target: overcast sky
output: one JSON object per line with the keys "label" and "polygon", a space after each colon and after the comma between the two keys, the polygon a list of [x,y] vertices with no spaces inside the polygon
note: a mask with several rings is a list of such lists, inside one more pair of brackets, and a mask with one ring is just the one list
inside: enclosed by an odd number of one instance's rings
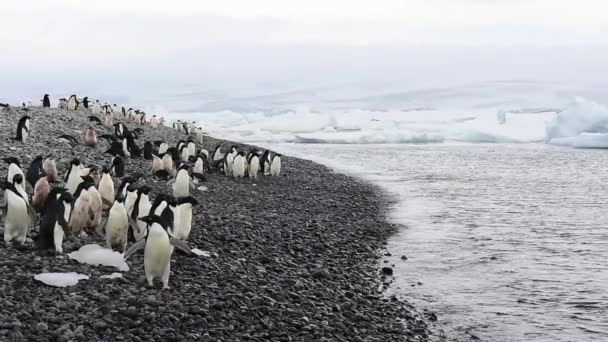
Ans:
{"label": "overcast sky", "polygon": [[347,80],[374,78],[398,81],[404,78],[425,79],[431,73],[440,81],[445,77],[461,78],[467,75],[492,78],[515,77],[538,71],[539,76],[562,75],[567,78],[577,74],[591,77],[605,70],[608,39],[608,4],[603,0],[236,0],[209,1],[191,0],[109,0],[97,1],[65,0],[2,0],[0,4],[0,72],[0,90],[6,89],[9,81],[21,84],[41,82],[46,86],[54,86],[54,82],[83,82],[87,81],[110,82],[120,77],[122,82],[136,83],[140,80],[173,81],[199,79],[216,83],[289,82],[297,83],[304,79],[310,83],[339,78]]}

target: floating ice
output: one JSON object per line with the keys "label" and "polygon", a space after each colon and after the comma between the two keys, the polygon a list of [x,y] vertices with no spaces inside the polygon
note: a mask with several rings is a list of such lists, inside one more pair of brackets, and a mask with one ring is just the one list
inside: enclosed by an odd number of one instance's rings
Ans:
{"label": "floating ice", "polygon": [[63,287],[76,285],[81,279],[89,279],[89,276],[73,272],[67,273],[44,273],[35,275],[34,279],[44,283],[48,285],[59,287]]}
{"label": "floating ice", "polygon": [[554,120],[547,124],[546,131],[546,142],[559,145],[567,145],[575,147],[598,148],[604,148],[608,147],[608,108],[597,103],[580,98],[577,98],[574,102],[556,116]]}
{"label": "floating ice", "polygon": [[78,251],[70,253],[68,255],[70,259],[74,259],[81,263],[84,263],[96,266],[101,265],[115,267],[121,271],[128,271],[129,267],[125,261],[122,254],[100,246],[96,244],[83,245]]}
{"label": "floating ice", "polygon": [[115,272],[108,275],[103,275],[99,277],[105,279],[110,279],[121,278],[123,276],[122,273]]}
{"label": "floating ice", "polygon": [[190,250],[195,254],[199,256],[208,257],[210,257],[211,256],[209,252],[208,251],[204,251],[197,248],[192,249]]}

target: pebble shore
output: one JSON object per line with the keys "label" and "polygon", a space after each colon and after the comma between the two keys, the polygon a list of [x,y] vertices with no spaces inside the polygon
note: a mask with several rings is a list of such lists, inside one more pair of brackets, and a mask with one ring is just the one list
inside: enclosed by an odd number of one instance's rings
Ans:
{"label": "pebble shore", "polygon": [[[68,240],[64,245],[64,254],[57,256],[30,248],[21,252],[0,242],[0,340],[7,341],[402,341],[427,341],[429,334],[427,323],[415,309],[400,299],[383,295],[382,290],[390,279],[382,273],[381,251],[387,240],[398,228],[385,220],[386,198],[377,188],[309,161],[284,156],[282,176],[253,179],[231,179],[217,173],[208,174],[204,191],[194,190],[193,194],[200,203],[194,210],[193,227],[188,244],[210,253],[209,257],[173,253],[169,290],[161,290],[161,286],[148,287],[144,277],[143,253],[136,253],[127,261],[131,269],[118,279],[99,278],[118,271],[114,268],[85,265],[69,259],[66,254],[89,242],[103,244],[103,238],[93,237],[86,240]],[[111,156],[103,154],[109,144],[102,140],[95,148],[82,145],[84,131],[91,124],[102,134],[112,131],[88,121],[89,111],[69,111],[30,107],[26,112],[22,108],[0,109],[0,157],[14,156],[20,158],[24,171],[35,156],[53,153],[62,176],[72,158],[77,157],[86,163],[109,164]],[[64,288],[52,287],[34,280],[34,275],[44,272],[76,272],[91,276],[76,285]],[[159,193],[171,193],[166,181],[155,181],[150,175],[148,162],[141,158],[125,160],[126,174],[144,172],[146,185],[152,187],[152,197]],[[144,133],[136,143],[142,148],[144,141],[164,140],[172,145],[185,136],[168,127],[153,128],[143,125]],[[31,136],[25,144],[13,140],[18,119],[27,113],[31,118]],[[71,134],[82,143],[74,148],[54,139],[62,134]],[[232,144],[207,137],[203,147],[210,150],[220,141],[227,148]],[[1,161],[0,176],[6,177],[7,166]],[[30,234],[37,235],[37,226]],[[115,179],[116,188],[121,180]]]}

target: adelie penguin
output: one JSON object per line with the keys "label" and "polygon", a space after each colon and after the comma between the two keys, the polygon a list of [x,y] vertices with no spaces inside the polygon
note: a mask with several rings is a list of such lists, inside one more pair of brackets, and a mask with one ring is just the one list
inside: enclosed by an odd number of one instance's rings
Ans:
{"label": "adelie penguin", "polygon": [[257,179],[257,175],[259,170],[260,163],[259,162],[259,157],[258,153],[254,151],[250,154],[248,162],[249,167],[248,168],[248,177],[252,179]]}
{"label": "adelie penguin", "polygon": [[203,155],[198,155],[194,163],[192,174],[192,176],[196,178],[201,181],[206,181],[205,174],[207,164],[206,163],[206,159]]}
{"label": "adelie penguin", "polygon": [[158,128],[159,121],[158,120],[157,116],[155,115],[153,115],[150,121],[150,126],[153,128]]}
{"label": "adelie penguin", "polygon": [[171,257],[175,246],[190,254],[190,249],[186,243],[173,237],[169,232],[167,226],[163,224],[163,220],[158,216],[155,215],[143,217],[140,219],[148,224],[147,234],[146,238],[139,241],[129,248],[124,257],[126,259],[133,253],[142,248],[144,249],[144,267],[147,281],[149,286],[153,286],[153,282],[155,278],[160,278],[164,290],[169,288],[169,281]]}
{"label": "adelie penguin", "polygon": [[144,144],[144,159],[147,160],[153,160],[153,145],[150,141],[146,141]]}
{"label": "adelie penguin", "polygon": [[82,104],[84,108],[88,109],[89,107],[89,101],[87,96],[85,96],[82,101]]}
{"label": "adelie penguin", "polygon": [[51,183],[58,181],[58,174],[56,164],[51,154],[44,159],[42,166],[48,180]]}
{"label": "adelie penguin", "polygon": [[62,245],[65,237],[70,230],[68,223],[71,214],[73,198],[65,189],[55,187],[49,195],[49,200],[40,222],[40,233],[35,241],[38,249],[45,250],[52,250],[57,254],[63,253]]}
{"label": "adelie penguin", "polygon": [[137,228],[132,230],[133,241],[138,241],[145,237],[147,233],[147,224],[139,219],[146,216],[149,214],[151,207],[151,203],[149,197],[150,188],[146,186],[141,186],[137,191],[137,198],[133,206],[133,209],[130,216],[136,222]]}
{"label": "adelie penguin", "polygon": [[105,166],[102,169],[102,175],[98,187],[98,191],[101,197],[103,206],[103,210],[108,210],[113,205],[114,195],[114,183],[112,178],[110,175],[110,169]]}
{"label": "adelie penguin", "polygon": [[[29,204],[27,200],[23,197],[23,193],[18,190],[13,183],[6,181],[0,182],[0,188],[4,189],[6,201],[6,211],[4,217],[4,239],[6,243],[10,243],[14,241],[21,245],[24,245],[26,240],[30,225],[36,222],[36,214]],[[16,183],[21,183],[24,181],[22,175],[18,174],[12,179]]]}
{"label": "adelie penguin", "polygon": [[274,177],[279,176],[281,171],[281,155],[279,154],[274,154],[272,161],[270,165],[270,175]]}
{"label": "adelie penguin", "polygon": [[77,110],[78,108],[78,101],[76,95],[71,95],[68,100],[67,103],[67,109],[70,110]]}
{"label": "adelie penguin", "polygon": [[271,151],[267,150],[263,153],[261,160],[261,171],[263,174],[264,175],[270,175],[270,167],[271,159],[270,152]]}
{"label": "adelie penguin", "polygon": [[83,180],[81,177],[82,176],[82,172],[79,159],[75,158],[70,163],[70,165],[64,179],[68,192],[73,195],[75,193],[78,186]]}
{"label": "adelie penguin", "polygon": [[16,136],[14,139],[23,143],[25,143],[30,131],[30,117],[26,115],[26,116],[21,117],[21,118],[18,123],[17,127]]}
{"label": "adelie penguin", "polygon": [[100,103],[97,99],[93,105],[92,110],[92,114],[94,115],[98,115],[102,114],[102,108]]}
{"label": "adelie penguin", "polygon": [[238,178],[242,178],[245,176],[246,162],[246,153],[243,151],[241,151],[237,153],[236,157],[234,157],[232,168],[233,177]]}
{"label": "adelie penguin", "polygon": [[90,206],[90,195],[87,189],[94,184],[84,181],[79,184],[74,194],[75,202],[73,207],[73,211],[69,220],[69,225],[74,236],[81,237],[86,237],[87,235],[86,231],[91,220],[94,219],[95,214]]}
{"label": "adelie penguin", "polygon": [[130,225],[130,221],[124,203],[124,197],[121,193],[117,194],[114,202],[105,221],[100,226],[100,228],[105,228],[106,241],[109,248],[125,253],[128,240],[128,230]]}
{"label": "adelie penguin", "polygon": [[48,94],[45,94],[43,97],[42,104],[43,108],[50,108],[50,99]]}
{"label": "adelie penguin", "polygon": [[94,122],[98,125],[102,125],[102,121],[96,116],[89,116],[88,118],[90,122]]}
{"label": "adelie penguin", "polygon": [[177,238],[181,240],[186,240],[189,236],[191,230],[192,224],[192,212],[194,206],[198,205],[198,201],[194,198],[190,196],[176,199],[174,211],[174,216],[173,235]]}
{"label": "adelie penguin", "polygon": [[[20,175],[22,179],[24,178],[24,174],[20,167],[20,162],[17,158],[13,157],[7,157],[3,159],[9,166],[8,165],[7,179],[6,179],[10,184],[14,183],[15,176]],[[25,193],[25,184],[23,184],[19,186],[18,190],[23,193]]]}
{"label": "adelie penguin", "polygon": [[190,177],[188,172],[189,166],[183,163],[179,168],[174,180],[173,189],[173,195],[175,198],[186,197],[190,195],[190,189],[193,185]]}
{"label": "adelie penguin", "polygon": [[33,189],[38,180],[43,177],[46,176],[45,172],[43,168],[43,156],[38,156],[31,162],[26,174],[26,179]]}
{"label": "adelie penguin", "polygon": [[97,143],[97,132],[91,127],[89,127],[86,132],[85,135],[84,139],[86,147],[87,146],[94,147]]}
{"label": "adelie penguin", "polygon": [[111,173],[115,176],[120,178],[124,177],[125,171],[124,160],[119,156],[117,156],[112,158],[110,169]]}

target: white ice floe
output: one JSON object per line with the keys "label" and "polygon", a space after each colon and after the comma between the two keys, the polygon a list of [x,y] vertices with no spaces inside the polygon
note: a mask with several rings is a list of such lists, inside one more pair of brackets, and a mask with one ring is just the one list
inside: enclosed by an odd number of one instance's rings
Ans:
{"label": "white ice floe", "polygon": [[206,191],[209,189],[205,186],[201,186],[197,188],[199,189],[197,190],[202,191]]}
{"label": "white ice floe", "polygon": [[116,272],[108,275],[103,275],[99,277],[105,279],[110,279],[121,278],[123,276],[122,273],[121,273]]}
{"label": "white ice floe", "polygon": [[81,279],[89,279],[89,276],[73,272],[67,273],[44,273],[35,275],[34,279],[42,282],[48,285],[59,287],[63,287],[76,285]]}
{"label": "white ice floe", "polygon": [[101,265],[114,267],[122,271],[128,271],[129,267],[125,261],[122,254],[100,246],[96,244],[83,245],[79,250],[68,254],[69,258],[76,260],[81,263],[84,263],[96,266]]}
{"label": "white ice floe", "polygon": [[209,252],[208,251],[204,251],[197,248],[192,249],[190,250],[195,254],[199,256],[208,257],[210,257],[211,256]]}

